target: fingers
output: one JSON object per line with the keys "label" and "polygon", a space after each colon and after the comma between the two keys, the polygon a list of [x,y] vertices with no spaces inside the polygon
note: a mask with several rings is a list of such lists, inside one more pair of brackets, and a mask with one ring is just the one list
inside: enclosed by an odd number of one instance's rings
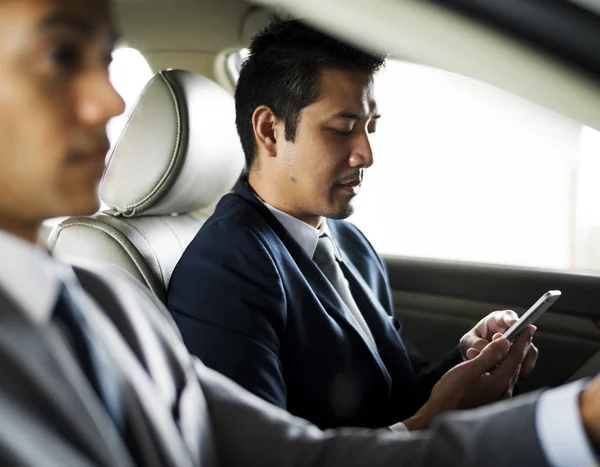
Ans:
{"label": "fingers", "polygon": [[518,365],[508,384],[504,398],[511,398],[513,395],[514,388],[517,382],[518,382],[519,376],[521,369],[521,365]]}
{"label": "fingers", "polygon": [[512,395],[512,390],[516,384],[519,378],[519,375],[521,371],[521,365],[518,365],[516,369],[514,374],[509,383],[509,391]]}
{"label": "fingers", "polygon": [[[511,380],[524,361],[527,351],[528,353],[531,338],[533,334],[533,330],[530,328],[526,328],[515,341],[511,347],[509,352],[506,357],[502,362],[492,373],[493,384],[498,384],[500,390],[508,390]],[[505,339],[498,339],[492,342],[498,342]]]}
{"label": "fingers", "polygon": [[[501,311],[496,311],[491,313],[484,318],[465,336],[469,341],[480,338],[490,341],[492,336],[496,333],[503,333],[511,327],[518,319],[518,315],[512,310],[503,310]],[[471,347],[470,342],[467,348]]]}
{"label": "fingers", "polygon": [[523,362],[521,366],[521,370],[519,375],[519,379],[524,380],[530,377],[536,364],[539,352],[535,345],[531,344]]}
{"label": "fingers", "polygon": [[514,311],[510,310],[505,310],[501,311],[497,311],[491,314],[490,317],[491,318],[488,324],[488,329],[490,334],[497,333],[503,333],[507,331],[514,323],[518,321],[518,315]]}
{"label": "fingers", "polygon": [[[481,338],[475,338],[470,344],[468,349],[465,354],[466,359],[471,359],[478,355],[489,343],[489,341]],[[474,349],[477,352],[473,352]]]}
{"label": "fingers", "polygon": [[496,368],[506,357],[510,349],[510,343],[505,339],[498,339],[491,343],[480,352],[474,349],[468,349],[479,353],[470,360],[461,364],[464,368],[465,373],[466,373],[473,378],[478,378],[483,374],[490,372]]}

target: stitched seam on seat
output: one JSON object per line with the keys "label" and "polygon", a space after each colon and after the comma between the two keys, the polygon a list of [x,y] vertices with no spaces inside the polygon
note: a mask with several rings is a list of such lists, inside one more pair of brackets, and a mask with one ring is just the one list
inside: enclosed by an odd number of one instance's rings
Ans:
{"label": "stitched seam on seat", "polygon": [[160,276],[164,282],[164,274],[159,257],[151,246],[151,242],[146,238],[142,231],[136,228],[132,225],[123,221],[122,221],[115,217],[107,216],[107,218],[103,220],[110,225],[115,228],[129,240],[133,245],[137,252],[141,253],[140,249],[136,246],[134,241],[121,231],[123,227],[128,230],[134,232],[140,237],[144,239],[146,243],[150,246],[149,250],[152,254],[152,258],[159,272]]}
{"label": "stitched seam on seat", "polygon": [[[176,124],[177,130],[175,146],[170,159],[169,164],[161,179],[157,182],[152,190],[146,197],[135,203],[125,206],[128,208],[138,208],[140,207],[153,197],[162,189],[171,176],[177,157],[180,148],[182,131],[181,132],[180,106],[172,85],[165,75],[165,73],[161,71],[159,74],[171,97],[175,108]],[[135,209],[134,212],[128,215],[132,215],[136,213]]]}
{"label": "stitched seam on seat", "polygon": [[[140,209],[148,209],[161,200],[152,203],[148,206],[144,206],[161,190],[164,189],[171,176],[176,165],[177,157],[181,144],[182,135],[181,120],[180,116],[181,108],[177,99],[176,94],[171,83],[166,77],[163,71],[159,73],[162,82],[164,83],[171,97],[175,108],[176,126],[176,136],[175,147],[172,153],[167,167],[162,176],[154,185],[153,189],[145,196],[138,201],[125,205],[125,209],[121,209],[117,208],[118,212],[126,217],[130,217],[136,214]],[[131,116],[136,115],[137,109]]]}
{"label": "stitched seam on seat", "polygon": [[[124,225],[144,239],[149,244],[148,240],[135,229],[131,226],[112,217],[108,216],[101,220],[94,218],[78,218],[68,219],[62,222],[59,226],[61,231],[70,226],[81,226],[88,227],[102,231],[112,238],[123,248],[140,272],[146,284],[155,295],[159,297],[163,296],[162,290],[157,285],[153,272],[144,259],[140,261],[139,257],[143,257],[140,251],[128,237],[115,226],[110,223],[113,222]],[[155,255],[155,259],[160,269],[160,264]],[[55,243],[58,241],[59,231]]]}
{"label": "stitched seam on seat", "polygon": [[183,245],[177,233],[169,223],[163,218],[159,220],[173,233],[173,234],[179,245],[182,250],[184,249]]}
{"label": "stitched seam on seat", "polygon": [[[173,264],[169,264],[168,271],[162,272],[163,276],[163,282],[166,288],[168,288],[173,272],[178,262],[182,255],[178,255],[180,256],[175,260]],[[160,219],[163,224],[172,232],[174,237],[178,243],[178,244],[183,254],[184,247],[179,236],[173,227],[164,219]],[[200,228],[201,224],[197,226]],[[195,224],[199,224],[197,221]],[[166,276],[168,272],[168,277]]]}
{"label": "stitched seam on seat", "polygon": [[[139,201],[130,204],[126,204],[125,207],[128,210],[132,208],[136,208],[145,203],[148,199],[152,197],[170,174],[174,164],[175,156],[179,147],[181,134],[179,111],[179,106],[174,92],[171,85],[164,76],[162,71],[158,75],[166,86],[167,89],[173,100],[175,107],[177,134],[174,153],[172,153],[170,162],[165,174],[161,178],[155,185],[154,189],[146,196]],[[109,158],[108,165],[110,167],[116,148],[118,148],[122,138],[134,117],[139,111],[139,107],[136,105],[123,130],[119,136],[112,152]],[[104,189],[105,179],[104,176],[101,182],[100,193]],[[142,100],[146,93],[140,97],[138,104]],[[116,209],[121,215],[123,210]]]}
{"label": "stitched seam on seat", "polygon": [[108,224],[108,225],[101,223],[109,219],[104,219],[101,221],[91,218],[75,218],[61,222],[60,226],[61,230],[71,226],[79,226],[90,227],[102,231],[118,242],[120,246],[122,246],[139,269],[147,283],[149,278],[147,276],[152,273],[148,271],[151,268],[143,261],[140,263],[138,256],[142,256],[138,249],[134,245],[132,241],[122,232],[115,226]]}

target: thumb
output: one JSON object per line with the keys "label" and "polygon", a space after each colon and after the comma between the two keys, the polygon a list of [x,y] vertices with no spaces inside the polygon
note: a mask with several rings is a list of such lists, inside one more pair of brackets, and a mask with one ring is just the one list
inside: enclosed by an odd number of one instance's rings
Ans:
{"label": "thumb", "polygon": [[462,364],[469,367],[469,372],[472,372],[472,375],[477,377],[484,373],[492,371],[504,358],[507,354],[510,348],[510,344],[508,340],[504,338],[497,338],[485,347],[480,354],[475,357],[471,360]]}

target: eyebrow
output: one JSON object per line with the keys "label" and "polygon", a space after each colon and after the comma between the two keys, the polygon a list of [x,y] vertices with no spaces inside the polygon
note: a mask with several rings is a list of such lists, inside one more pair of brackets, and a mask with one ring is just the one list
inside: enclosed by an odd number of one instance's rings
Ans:
{"label": "eyebrow", "polygon": [[[352,112],[348,111],[342,111],[333,115],[334,118],[338,118],[354,120],[362,120],[367,118],[364,114],[356,114]],[[371,118],[371,120],[375,120],[380,118],[382,116],[378,113],[375,113]]]}
{"label": "eyebrow", "polygon": [[[49,16],[43,20],[40,26],[40,30],[64,29],[68,29],[87,38],[92,37],[99,32],[97,27],[96,27],[90,22],[71,14],[63,13],[56,13]],[[117,43],[120,36],[118,32],[114,28],[110,28],[109,35],[110,44],[113,45]]]}

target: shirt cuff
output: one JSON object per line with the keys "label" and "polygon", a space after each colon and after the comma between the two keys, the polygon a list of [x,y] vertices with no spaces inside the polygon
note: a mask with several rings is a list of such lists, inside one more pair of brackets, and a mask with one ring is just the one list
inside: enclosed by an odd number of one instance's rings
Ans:
{"label": "shirt cuff", "polygon": [[536,428],[541,445],[547,459],[552,467],[596,467],[596,457],[584,429],[579,410],[579,396],[584,387],[585,382],[578,381],[565,386],[547,391],[541,396],[536,409]]}
{"label": "shirt cuff", "polygon": [[407,427],[405,426],[403,422],[400,422],[390,426],[390,430],[397,432],[402,432],[407,433],[408,431]]}

